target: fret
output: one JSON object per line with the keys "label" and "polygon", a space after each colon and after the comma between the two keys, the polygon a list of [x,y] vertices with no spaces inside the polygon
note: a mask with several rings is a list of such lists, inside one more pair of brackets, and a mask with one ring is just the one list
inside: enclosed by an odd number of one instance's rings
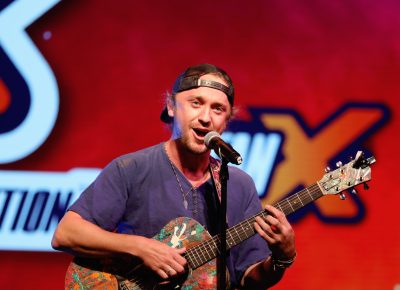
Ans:
{"label": "fret", "polygon": [[214,237],[211,239],[209,240],[213,242],[213,247],[214,249],[213,254],[214,252],[214,257],[218,254],[219,256],[220,252],[219,254],[219,248],[215,240],[215,237]]}
{"label": "fret", "polygon": [[[298,194],[296,194],[294,195],[289,197],[288,200],[289,200],[291,205],[292,205],[293,211],[295,211],[302,207],[303,205],[302,201],[300,199]],[[300,200],[300,204],[299,202]]]}
{"label": "fret", "polygon": [[199,247],[195,247],[191,249],[193,249],[194,267],[195,268],[196,268],[201,265],[199,260],[200,256],[199,257],[198,251]]}
{"label": "fret", "polygon": [[246,233],[246,237],[244,238],[246,238],[250,237],[253,233],[254,232],[253,229],[252,224],[251,224],[247,222],[246,221],[245,226],[244,228],[242,224],[242,228],[245,233]]}
{"label": "fret", "polygon": [[197,268],[196,261],[194,258],[193,254],[193,250],[194,251],[196,247],[194,247],[190,249],[185,253],[185,258],[189,261],[190,267],[190,268],[194,269]]}
{"label": "fret", "polygon": [[291,203],[289,199],[287,198],[285,199],[286,201],[289,205],[293,213],[295,210],[294,208],[293,208]]}
{"label": "fret", "polygon": [[227,243],[226,245],[227,249],[229,249],[234,246],[236,245],[236,243],[235,239],[231,238],[233,239],[227,239]]}
{"label": "fret", "polygon": [[[237,243],[241,241],[242,240],[246,239],[248,237],[246,232],[246,228],[244,227],[243,226],[244,223],[240,223],[234,227],[237,234],[238,239]],[[237,230],[238,228],[239,230],[239,231]]]}
{"label": "fret", "polygon": [[204,244],[204,250],[206,250],[202,252],[204,253],[205,252],[208,256],[207,258],[204,254],[204,257],[206,261],[212,259],[212,255],[210,254],[210,250],[212,250],[211,247],[210,243],[207,240]]}
{"label": "fret", "polygon": [[311,198],[311,201],[314,200],[313,197],[310,192],[308,188],[305,188],[306,192],[308,193]]}
{"label": "fret", "polygon": [[217,248],[218,249],[220,249],[219,245],[220,247],[220,241],[221,243],[220,239],[220,235],[217,235],[214,237],[216,242]]}
{"label": "fret", "polygon": [[235,242],[239,241],[240,236],[237,230],[237,227],[236,226],[232,228],[236,233],[236,237],[239,239],[236,240],[235,238],[234,241]]}
{"label": "fret", "polygon": [[193,262],[190,249],[185,253],[185,255],[184,256],[188,262],[188,263],[190,267],[190,268],[194,269],[195,267],[194,262]]}
{"label": "fret", "polygon": [[193,262],[194,267],[192,268],[196,268],[200,266],[200,264],[198,258],[196,258],[195,252],[197,251],[195,251],[193,254],[193,260],[194,264]]}
{"label": "fret", "polygon": [[299,194],[294,195],[297,197],[301,204],[301,206],[305,206],[304,205],[302,201],[299,196]]}
{"label": "fret", "polygon": [[213,238],[212,238],[208,240],[207,243],[209,247],[210,251],[209,252],[211,260],[213,258],[217,255],[217,250],[218,250],[216,246],[215,242]]}
{"label": "fret", "polygon": [[230,245],[228,246],[232,246],[236,245],[235,240],[232,236],[231,230],[232,230],[232,228],[227,230],[227,246]]}
{"label": "fret", "polygon": [[285,201],[287,204],[287,199],[285,199],[281,201],[275,205],[273,206],[278,207],[279,207],[279,208],[285,215],[289,214],[289,209],[287,205],[286,203],[285,205]]}
{"label": "fret", "polygon": [[206,253],[204,245],[207,243],[203,243],[203,249],[202,249],[198,252],[200,252],[200,257],[199,255],[200,259],[200,262],[205,261],[207,260],[204,253],[205,251]]}
{"label": "fret", "polygon": [[315,189],[313,190],[315,194],[313,201],[314,200],[315,200],[322,196],[323,196],[323,194],[321,190],[318,185],[319,184],[314,184],[312,187]]}
{"label": "fret", "polygon": [[246,233],[242,223],[239,223],[238,225],[233,228],[239,229],[235,231],[238,233],[239,238],[245,238],[244,236]]}
{"label": "fret", "polygon": [[206,253],[204,252],[207,252],[208,254],[207,247],[207,243],[206,241],[203,245],[203,247],[200,247],[200,255],[201,253],[200,257],[201,261],[199,261],[203,263],[209,259],[210,258],[205,255]]}
{"label": "fret", "polygon": [[282,208],[280,204],[280,202],[276,204],[276,207],[279,207],[280,211],[285,212]]}

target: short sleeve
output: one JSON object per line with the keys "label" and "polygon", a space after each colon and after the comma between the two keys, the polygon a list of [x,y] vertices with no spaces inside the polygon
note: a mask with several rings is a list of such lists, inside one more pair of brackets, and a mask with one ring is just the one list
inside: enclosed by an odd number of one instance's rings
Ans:
{"label": "short sleeve", "polygon": [[69,209],[81,215],[85,219],[99,226],[104,229],[111,231],[115,230],[125,211],[126,203],[128,196],[128,192],[122,168],[117,160],[113,160],[110,164],[105,167],[96,179],[81,195]]}

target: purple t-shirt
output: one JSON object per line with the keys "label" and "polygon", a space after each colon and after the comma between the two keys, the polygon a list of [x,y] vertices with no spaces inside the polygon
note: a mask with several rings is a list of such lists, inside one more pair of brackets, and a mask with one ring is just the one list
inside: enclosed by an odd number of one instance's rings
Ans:
{"label": "purple t-shirt", "polygon": [[[213,235],[217,234],[218,223],[216,209],[218,201],[214,192],[211,178],[196,190],[196,197],[192,196],[190,183],[179,170],[175,167],[176,177],[164,149],[164,142],[143,150],[128,154],[115,159],[105,167],[97,178],[81,195],[78,199],[69,209],[80,214],[83,218],[107,230],[112,231],[116,230],[121,233],[140,235],[150,238],[154,236],[171,220],[181,216],[191,217],[199,222]],[[228,222],[230,227],[261,211],[261,205],[253,182],[250,176],[238,168],[229,166],[229,173],[227,203],[227,212]],[[240,282],[241,277],[247,267],[267,257],[270,253],[266,243],[260,236],[256,235],[232,248],[227,259],[227,264],[230,274],[232,286]],[[177,177],[181,185],[183,192],[187,194],[188,208],[184,208],[182,192],[178,184]],[[196,215],[192,216],[194,207]]]}

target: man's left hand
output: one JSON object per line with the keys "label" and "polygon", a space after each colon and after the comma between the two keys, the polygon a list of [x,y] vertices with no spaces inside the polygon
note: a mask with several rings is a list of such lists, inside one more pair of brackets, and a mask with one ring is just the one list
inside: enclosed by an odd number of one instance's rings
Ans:
{"label": "man's left hand", "polygon": [[291,226],[287,220],[285,215],[280,211],[271,205],[267,205],[265,209],[269,214],[265,217],[256,217],[254,226],[259,235],[267,242],[269,246],[272,251],[274,257],[284,260],[292,259],[296,255],[295,244],[295,239],[294,232]]}

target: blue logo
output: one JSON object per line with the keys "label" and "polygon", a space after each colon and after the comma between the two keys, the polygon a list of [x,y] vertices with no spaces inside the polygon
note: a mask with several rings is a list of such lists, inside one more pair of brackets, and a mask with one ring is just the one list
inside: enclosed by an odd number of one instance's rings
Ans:
{"label": "blue logo", "polygon": [[0,83],[2,90],[3,109],[0,113],[0,163],[10,163],[24,158],[40,147],[47,138],[54,126],[57,117],[59,104],[59,95],[58,88],[54,74],[46,61],[34,44],[25,30],[28,26],[56,4],[59,0],[36,1],[24,0],[18,0],[10,3],[0,11]]}

